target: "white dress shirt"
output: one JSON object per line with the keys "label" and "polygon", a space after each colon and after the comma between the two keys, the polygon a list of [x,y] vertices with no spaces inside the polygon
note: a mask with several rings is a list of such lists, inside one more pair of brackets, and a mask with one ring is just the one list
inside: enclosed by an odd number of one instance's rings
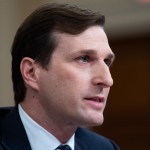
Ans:
{"label": "white dress shirt", "polygon": [[[32,150],[54,150],[61,144],[59,140],[54,136],[38,124],[25,112],[21,106],[20,104],[19,106],[19,114],[21,118],[23,124],[28,137],[28,139],[30,143]],[[75,133],[66,144],[70,146],[72,149],[73,150],[74,150],[75,137]]]}

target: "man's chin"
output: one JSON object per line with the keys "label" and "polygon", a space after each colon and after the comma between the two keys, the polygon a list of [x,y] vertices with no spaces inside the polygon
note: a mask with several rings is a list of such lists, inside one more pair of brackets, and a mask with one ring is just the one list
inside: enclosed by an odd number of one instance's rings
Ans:
{"label": "man's chin", "polygon": [[101,121],[94,122],[90,125],[94,127],[95,126],[101,126],[103,124],[103,120],[99,120]]}
{"label": "man's chin", "polygon": [[96,115],[92,118],[91,119],[91,126],[98,126],[102,125],[104,121],[104,117],[103,114],[99,114],[99,115],[96,116]]}
{"label": "man's chin", "polygon": [[102,125],[104,121],[104,117],[102,117],[100,118],[88,120],[88,122],[86,122],[85,126],[88,127],[101,126]]}

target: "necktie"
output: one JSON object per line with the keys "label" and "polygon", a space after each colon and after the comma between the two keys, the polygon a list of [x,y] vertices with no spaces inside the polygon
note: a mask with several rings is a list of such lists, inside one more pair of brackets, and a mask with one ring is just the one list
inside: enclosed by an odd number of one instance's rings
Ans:
{"label": "necktie", "polygon": [[68,145],[60,145],[54,150],[71,150],[70,146]]}

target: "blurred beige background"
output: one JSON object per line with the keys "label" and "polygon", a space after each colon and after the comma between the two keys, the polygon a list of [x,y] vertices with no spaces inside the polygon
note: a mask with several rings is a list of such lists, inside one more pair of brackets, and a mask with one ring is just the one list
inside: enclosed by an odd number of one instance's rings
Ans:
{"label": "blurred beige background", "polygon": [[105,112],[105,121],[102,127],[93,128],[95,131],[113,139],[119,144],[122,150],[146,150],[150,149],[149,141],[150,133],[150,96],[149,92],[150,78],[150,0],[80,0],[0,0],[0,106],[10,106],[14,105],[13,100],[13,93],[11,79],[11,58],[10,51],[15,32],[24,19],[36,8],[42,4],[50,2],[67,2],[75,4],[95,10],[98,10],[106,16],[106,27],[105,29],[109,39],[112,48],[116,55],[116,60],[114,65],[112,68],[112,74],[114,78],[114,86],[113,86],[110,94]]}

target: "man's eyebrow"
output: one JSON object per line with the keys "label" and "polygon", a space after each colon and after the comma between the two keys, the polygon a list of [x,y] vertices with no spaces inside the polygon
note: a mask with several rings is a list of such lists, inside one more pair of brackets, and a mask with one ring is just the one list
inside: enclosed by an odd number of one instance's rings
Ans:
{"label": "man's eyebrow", "polygon": [[[87,54],[91,54],[96,55],[97,53],[97,51],[89,49],[84,49],[79,51],[76,53]],[[112,53],[108,54],[107,58],[112,60],[113,62],[115,59],[115,55],[112,51]]]}
{"label": "man's eyebrow", "polygon": [[[98,52],[94,50],[88,49],[83,49],[79,51],[74,53],[75,54],[79,54],[92,55],[97,55]],[[105,57],[108,59],[112,60],[112,63],[115,59],[115,54],[113,52],[109,54]]]}
{"label": "man's eyebrow", "polygon": [[97,51],[89,49],[84,49],[79,51],[76,53],[85,54],[91,54],[96,55],[97,53]]}
{"label": "man's eyebrow", "polygon": [[79,55],[79,54],[82,55],[96,55],[98,53],[94,50],[88,49],[81,49],[83,50],[76,51],[71,54],[72,56]]}

